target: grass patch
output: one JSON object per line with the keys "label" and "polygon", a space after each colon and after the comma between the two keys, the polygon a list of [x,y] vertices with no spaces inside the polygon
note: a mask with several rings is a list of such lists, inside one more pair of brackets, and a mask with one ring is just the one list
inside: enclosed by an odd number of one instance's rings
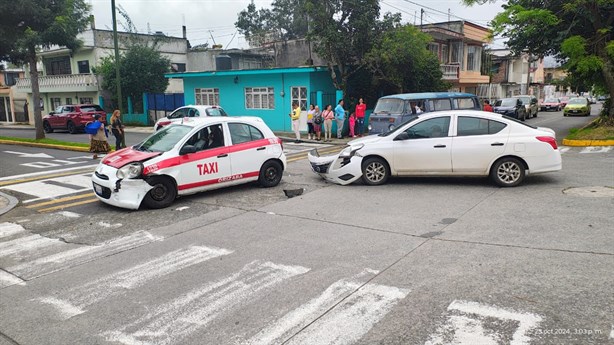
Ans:
{"label": "grass patch", "polygon": [[53,139],[48,138],[37,140],[38,139],[24,138],[12,137],[0,136],[0,140],[7,140],[20,142],[35,143],[49,144],[54,145],[58,145],[76,147],[83,147],[88,148],[90,143],[85,143],[69,142]]}
{"label": "grass patch", "polygon": [[596,127],[591,127],[580,129],[575,128],[570,130],[570,134],[565,138],[571,140],[614,140],[614,126],[600,126]]}

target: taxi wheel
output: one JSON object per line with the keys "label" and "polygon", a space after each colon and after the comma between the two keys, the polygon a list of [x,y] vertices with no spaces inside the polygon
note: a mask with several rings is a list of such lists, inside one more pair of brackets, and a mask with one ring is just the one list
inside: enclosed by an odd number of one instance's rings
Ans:
{"label": "taxi wheel", "polygon": [[277,186],[281,180],[283,173],[283,169],[280,163],[276,161],[272,160],[264,163],[260,170],[259,177],[258,181],[260,185],[267,188]]}
{"label": "taxi wheel", "polygon": [[498,185],[502,187],[513,187],[519,185],[524,180],[525,174],[525,169],[523,163],[519,160],[515,158],[511,157],[506,157],[498,161],[492,166],[490,176],[493,181]]}
{"label": "taxi wheel", "polygon": [[365,160],[362,164],[362,179],[365,184],[370,185],[381,185],[387,182],[390,175],[390,170],[387,163],[382,159],[377,157],[373,157]]}
{"label": "taxi wheel", "polygon": [[153,188],[147,193],[143,201],[146,206],[150,208],[157,209],[163,208],[167,207],[172,204],[175,199],[177,195],[177,190],[173,182],[168,178],[160,176],[152,177],[148,182]]}

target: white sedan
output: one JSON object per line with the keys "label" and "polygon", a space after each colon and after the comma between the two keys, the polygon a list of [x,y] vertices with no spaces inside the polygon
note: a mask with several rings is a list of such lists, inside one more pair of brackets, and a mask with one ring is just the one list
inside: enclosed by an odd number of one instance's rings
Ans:
{"label": "white sedan", "polygon": [[557,145],[554,131],[548,128],[530,126],[509,117],[490,112],[466,110],[459,110],[423,114],[386,133],[366,137],[351,141],[346,148],[336,155],[320,156],[316,148],[307,155],[313,171],[329,181],[344,185],[349,184],[361,178],[365,184],[372,185],[384,184],[390,176],[490,176],[495,183],[504,187],[518,186],[528,173],[533,174],[562,170],[562,161]]}
{"label": "white sedan", "polygon": [[170,124],[188,122],[196,118],[208,116],[227,116],[227,113],[220,106],[202,105],[188,105],[176,109],[172,113],[165,117],[158,119],[154,125],[154,129],[157,131]]}
{"label": "white sedan", "polygon": [[190,122],[168,126],[154,133],[139,144],[113,153],[105,157],[98,166],[92,176],[93,188],[96,195],[101,201],[119,207],[131,209],[138,209],[142,203],[151,208],[161,208],[169,206],[178,195],[184,195],[257,180],[264,187],[275,187],[281,180],[286,161],[281,139],[276,137],[262,119],[254,117],[204,117]]}

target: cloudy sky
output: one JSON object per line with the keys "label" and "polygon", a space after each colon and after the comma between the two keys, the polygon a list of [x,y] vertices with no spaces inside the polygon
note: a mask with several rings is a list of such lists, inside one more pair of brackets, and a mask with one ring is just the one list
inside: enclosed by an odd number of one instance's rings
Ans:
{"label": "cloudy sky", "polygon": [[[240,11],[246,9],[251,0],[116,0],[116,5],[124,8],[136,26],[139,32],[143,33],[161,31],[170,36],[181,36],[181,25],[187,25],[187,37],[193,46],[206,43],[210,45],[214,43],[221,44],[226,48],[247,48],[248,46],[243,36],[239,34],[234,24]],[[477,24],[487,26],[488,22],[501,10],[501,5],[505,1],[499,0],[493,4],[477,5],[469,8],[462,5],[459,0],[380,0],[381,12],[398,12],[402,14],[404,22],[420,24],[420,8],[424,9],[423,23],[448,22],[448,12],[451,20],[460,20],[459,17]],[[96,27],[100,29],[112,29],[111,5],[109,0],[88,0],[92,6]],[[269,7],[272,0],[254,0],[257,8]],[[503,48],[500,43],[495,42],[494,48]],[[117,30],[123,31],[120,25]],[[118,20],[124,20],[118,15]]]}

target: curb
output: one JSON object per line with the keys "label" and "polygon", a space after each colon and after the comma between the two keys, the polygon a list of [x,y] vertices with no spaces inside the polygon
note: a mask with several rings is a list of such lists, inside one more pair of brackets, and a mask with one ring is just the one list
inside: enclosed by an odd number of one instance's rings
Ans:
{"label": "curb", "polygon": [[52,144],[38,143],[16,141],[0,139],[0,144],[17,145],[22,146],[37,147],[57,149],[71,151],[85,152],[89,152],[89,148],[87,147],[68,146]]}
{"label": "curb", "polygon": [[562,144],[565,146],[581,147],[596,146],[614,146],[614,140],[579,140],[563,139]]}
{"label": "curb", "polygon": [[9,195],[4,193],[0,192],[0,198],[3,198],[8,200],[8,205],[4,207],[0,208],[0,215],[6,213],[12,209],[18,204],[18,200],[12,196]]}

